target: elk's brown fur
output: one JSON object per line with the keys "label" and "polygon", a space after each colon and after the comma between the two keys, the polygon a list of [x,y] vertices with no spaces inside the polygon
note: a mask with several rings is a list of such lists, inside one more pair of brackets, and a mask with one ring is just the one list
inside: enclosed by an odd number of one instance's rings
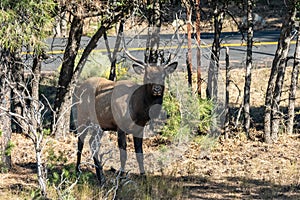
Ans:
{"label": "elk's brown fur", "polygon": [[[140,62],[132,66],[137,74],[144,74],[144,84],[140,85],[130,81],[126,80],[114,82],[103,78],[96,77],[87,79],[76,92],[76,96],[80,98],[81,103],[77,106],[78,120],[78,131],[80,135],[78,141],[77,170],[79,170],[82,149],[87,130],[85,127],[92,124],[100,126],[102,130],[107,130],[118,131],[118,144],[120,149],[121,171],[124,170],[125,164],[127,158],[126,147],[126,133],[131,133],[134,137],[134,145],[141,174],[144,174],[142,140],[143,142],[143,128],[150,119],[158,116],[163,98],[165,76],[173,72],[177,66],[177,61],[163,66],[145,64]],[[102,169],[97,156],[94,156],[97,176],[100,182],[104,182]],[[92,129],[92,135],[91,140],[95,139],[96,132]]]}

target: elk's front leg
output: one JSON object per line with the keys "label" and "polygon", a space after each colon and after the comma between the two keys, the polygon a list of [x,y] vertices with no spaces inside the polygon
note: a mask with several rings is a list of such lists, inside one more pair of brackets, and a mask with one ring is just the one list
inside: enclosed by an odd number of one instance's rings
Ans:
{"label": "elk's front leg", "polygon": [[136,158],[138,162],[140,173],[142,175],[144,175],[145,174],[144,165],[143,146],[142,148],[143,140],[143,138],[141,137],[133,137],[134,141],[135,152],[136,154]]}
{"label": "elk's front leg", "polygon": [[127,145],[126,138],[126,133],[123,131],[119,129],[118,132],[118,143],[120,154],[121,170],[120,168],[121,173],[125,171],[125,167],[127,158],[127,153],[126,149]]}

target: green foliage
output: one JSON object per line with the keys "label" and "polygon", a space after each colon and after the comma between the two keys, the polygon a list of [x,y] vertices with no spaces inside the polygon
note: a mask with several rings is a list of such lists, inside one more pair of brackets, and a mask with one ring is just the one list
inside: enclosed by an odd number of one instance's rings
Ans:
{"label": "green foliage", "polygon": [[74,190],[73,189],[77,180],[76,172],[75,174],[74,171],[75,167],[73,163],[68,165],[65,164],[68,160],[66,153],[62,150],[55,151],[55,146],[51,144],[51,147],[47,149],[47,168],[49,169],[48,178],[48,186],[55,188],[56,194],[57,192],[58,199],[74,199],[73,194]]}
{"label": "green foliage", "polygon": [[212,116],[212,111],[214,107],[213,103],[211,100],[205,99],[198,99],[199,113],[198,112],[199,120],[202,122],[197,124],[199,125],[198,127],[200,132],[204,132],[208,130],[212,123],[212,118],[215,116]]}
{"label": "green foliage", "polygon": [[58,165],[59,164],[64,164],[68,159],[64,152],[61,150],[60,149],[57,153],[55,152],[53,147],[52,147],[47,150],[48,155],[47,158],[48,162],[47,163],[49,168],[52,169],[53,167]]}
{"label": "green foliage", "polygon": [[[2,158],[6,156],[11,156],[12,150],[15,146],[12,141],[8,141],[7,145],[4,151],[0,151],[0,157]],[[0,173],[7,173],[10,167],[8,163],[3,162],[3,160],[0,160]],[[1,134],[3,133],[0,130]]]}
{"label": "green foliage", "polygon": [[51,134],[51,130],[49,128],[47,129],[43,129],[43,134],[47,135],[48,136],[52,135]]}
{"label": "green foliage", "polygon": [[2,162],[0,162],[0,173],[8,173],[9,172],[9,168]]}
{"label": "green foliage", "polygon": [[[123,79],[127,79],[127,75],[129,68],[129,67],[126,62],[121,62],[116,64],[116,76],[118,80]],[[105,72],[102,76],[106,78],[108,78],[110,74],[110,67],[108,68],[106,68]]]}
{"label": "green foliage", "polygon": [[32,199],[43,199],[42,195],[41,194],[41,190],[39,189],[35,189],[37,190],[32,190],[30,193],[31,200]]}
{"label": "green foliage", "polygon": [[11,154],[12,150],[15,146],[12,141],[8,141],[7,146],[4,153],[5,153],[6,156],[11,156]]}
{"label": "green foliage", "polygon": [[68,180],[73,182],[77,179],[76,178],[75,174],[70,172],[73,168],[72,168],[69,166],[75,167],[72,165],[68,166],[65,166],[62,170],[61,172],[54,171],[50,177],[49,181],[53,184],[55,185],[59,185],[62,181],[63,180]]}
{"label": "green foliage", "polygon": [[82,184],[90,183],[91,184],[97,184],[97,180],[95,180],[95,174],[91,172],[83,172],[80,174],[80,178],[79,183]]}
{"label": "green foliage", "polygon": [[212,111],[214,107],[212,101],[207,100],[203,99],[199,99],[196,95],[192,93],[188,87],[183,85],[178,79],[176,82],[176,86],[172,86],[173,83],[170,82],[170,87],[169,91],[165,93],[163,105],[163,109],[167,112],[168,116],[167,122],[162,131],[162,135],[171,139],[185,139],[189,137],[197,132],[205,133],[210,127],[212,123],[213,116],[212,115]]}
{"label": "green foliage", "polygon": [[[83,80],[84,80],[90,77],[97,76],[104,76],[104,75],[108,69],[108,72],[110,67],[110,62],[107,56],[102,54],[98,52],[92,52],[89,56],[89,58],[84,67],[82,73],[81,71],[80,79]],[[77,58],[76,56],[75,67],[79,61],[81,54],[78,54]]]}
{"label": "green foliage", "polygon": [[74,196],[74,192],[75,192],[74,188],[76,181],[76,177],[74,173],[70,173],[71,169],[70,170],[70,166],[66,166],[62,169],[61,173],[59,173],[55,171],[52,175],[51,179],[49,179],[49,182],[53,185],[56,190],[58,198],[59,199],[66,199],[71,200],[76,199]]}
{"label": "green foliage", "polygon": [[0,4],[0,21],[1,25],[0,32],[0,46],[7,49],[11,51],[15,51],[20,48],[24,45],[29,46],[37,50],[41,50],[43,44],[42,40],[48,36],[52,30],[52,22],[55,6],[56,4],[54,0],[22,0],[16,1],[6,0],[2,0]]}
{"label": "green foliage", "polygon": [[180,105],[178,100],[172,96],[170,92],[167,92],[164,97],[163,108],[166,112],[167,112],[168,116],[167,124],[163,127],[162,132],[163,136],[172,138],[176,136],[177,135],[181,125],[181,120]]}

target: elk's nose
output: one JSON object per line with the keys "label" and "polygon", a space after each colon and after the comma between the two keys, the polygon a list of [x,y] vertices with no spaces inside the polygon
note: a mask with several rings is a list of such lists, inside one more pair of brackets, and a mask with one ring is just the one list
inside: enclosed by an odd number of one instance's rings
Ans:
{"label": "elk's nose", "polygon": [[163,89],[161,85],[153,85],[152,90],[154,96],[161,96],[163,91]]}

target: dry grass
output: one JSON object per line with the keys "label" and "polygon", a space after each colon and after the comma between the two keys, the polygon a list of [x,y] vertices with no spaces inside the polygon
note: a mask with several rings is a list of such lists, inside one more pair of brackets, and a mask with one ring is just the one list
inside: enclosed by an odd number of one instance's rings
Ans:
{"label": "dry grass", "polygon": [[[136,175],[138,171],[133,150],[132,139],[129,138],[129,158],[127,166],[130,171],[127,178],[120,181],[116,195],[121,199],[300,199],[300,160],[299,156],[300,142],[300,136],[296,135],[292,137],[281,134],[278,142],[270,146],[259,141],[247,141],[243,133],[232,133],[232,138],[224,141],[221,137],[217,141],[205,136],[199,138],[193,142],[176,144],[161,143],[160,137],[145,139],[145,166],[148,172],[147,181]],[[30,140],[18,134],[13,134],[12,140],[15,145],[12,154],[13,167],[11,171],[1,174],[0,183],[0,199],[33,199],[30,195],[38,189],[37,178],[35,172],[35,155]],[[118,153],[115,134],[106,134],[104,140],[104,148],[114,149],[112,153],[113,158],[108,161],[104,167],[108,182],[104,188],[100,188],[96,181],[93,166],[85,166],[81,180],[69,194],[69,199],[101,199],[105,197],[111,199],[114,194],[114,190],[110,190],[116,185],[116,174],[110,171],[111,167],[118,168]],[[53,172],[61,173],[62,168],[68,167],[73,175],[76,158],[76,138],[70,134],[65,140],[60,141],[50,138],[44,154],[47,163],[53,166],[49,172],[48,197],[54,199],[58,198],[54,187]],[[251,102],[254,107],[260,108],[264,102],[264,94],[269,74],[269,69],[256,69],[253,73],[253,80],[251,98]],[[231,73],[232,78],[242,92],[244,78],[242,69],[234,69]],[[239,106],[242,97],[236,102],[238,96],[236,87],[231,84],[231,106]],[[90,162],[88,152],[85,151],[83,161]],[[262,133],[253,128],[252,135],[261,135]],[[285,83],[285,90],[289,83],[289,77]],[[300,103],[297,99],[297,108],[299,111]],[[286,91],[282,98],[288,97]],[[288,71],[286,78],[290,76]],[[298,87],[298,98],[300,92]]]}
{"label": "dry grass", "polygon": [[[208,148],[205,142],[191,142],[181,155],[176,157],[171,155],[165,159],[169,164],[149,173],[146,181],[132,172],[130,172],[127,179],[121,179],[119,188],[117,192],[118,198],[129,199],[135,198],[138,199],[300,199],[300,160],[298,153],[300,146],[300,136],[290,137],[282,136],[276,144],[272,145],[267,145],[258,141],[251,141],[245,140],[244,136],[241,134],[236,137],[226,141],[221,139]],[[37,189],[34,161],[34,155],[27,139],[20,135],[14,134],[12,139],[18,144],[12,153],[14,165],[12,171],[1,175],[0,182],[0,199],[31,199],[29,194]],[[95,182],[95,175],[88,172],[93,169],[89,167],[84,170],[84,176],[89,178],[77,185],[70,195],[76,199],[100,199],[106,196],[112,197],[114,192],[108,192],[114,185],[116,178],[115,174],[109,170],[110,165],[105,165],[105,172],[108,180],[107,187],[101,189]],[[62,149],[69,161],[63,164],[66,166],[75,163],[75,150],[76,146],[74,138],[70,136],[66,140],[58,142],[51,139],[49,140],[61,148],[54,150],[57,156]],[[159,150],[154,139],[146,141],[146,154],[150,152],[158,152]],[[49,184],[48,194],[50,198],[57,199],[55,189]],[[58,160],[58,166],[55,167],[55,171],[59,171],[61,163]]]}

